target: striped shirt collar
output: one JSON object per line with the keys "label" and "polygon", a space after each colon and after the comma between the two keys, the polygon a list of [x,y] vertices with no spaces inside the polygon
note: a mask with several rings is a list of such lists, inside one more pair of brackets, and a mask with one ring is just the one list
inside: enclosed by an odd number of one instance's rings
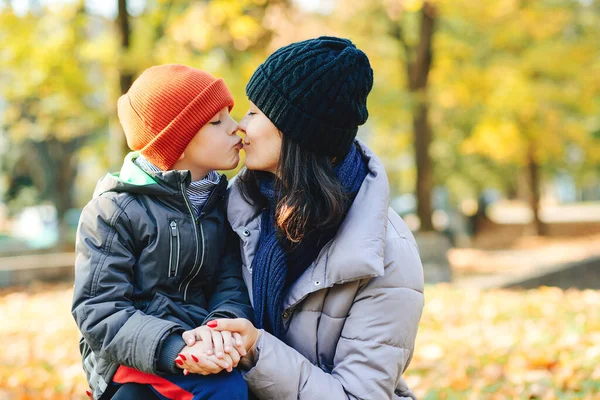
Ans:
{"label": "striped shirt collar", "polygon": [[[191,182],[186,191],[189,199],[198,214],[208,199],[214,188],[219,184],[221,177],[216,171],[210,171],[207,176],[200,180]],[[155,172],[162,172],[162,170],[140,155],[134,162],[143,169]]]}

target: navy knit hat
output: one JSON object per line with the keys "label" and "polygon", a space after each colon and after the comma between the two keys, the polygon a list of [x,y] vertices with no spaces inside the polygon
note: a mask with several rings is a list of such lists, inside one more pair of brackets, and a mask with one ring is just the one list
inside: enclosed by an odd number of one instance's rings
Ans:
{"label": "navy knit hat", "polygon": [[358,127],[366,122],[368,115],[366,100],[373,84],[373,73],[367,56],[349,40],[335,37],[321,37],[284,46],[275,52],[255,71],[246,88],[247,96],[274,124],[283,134],[298,143],[301,147],[319,154],[334,156],[344,156],[355,139]]}

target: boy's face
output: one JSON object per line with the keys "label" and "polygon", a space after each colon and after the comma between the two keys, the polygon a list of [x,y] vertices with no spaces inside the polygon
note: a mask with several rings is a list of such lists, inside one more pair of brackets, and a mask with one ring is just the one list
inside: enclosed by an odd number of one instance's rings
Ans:
{"label": "boy's face", "polygon": [[[239,153],[243,146],[241,138],[236,135],[238,126],[229,114],[228,107],[225,107],[206,124],[200,130],[190,142],[186,148],[182,157],[176,164],[179,169],[188,169],[192,171],[192,176],[197,171],[208,172],[214,170],[229,170],[235,168],[239,164],[240,158]],[[201,179],[205,176],[195,177],[193,176],[193,180]]]}

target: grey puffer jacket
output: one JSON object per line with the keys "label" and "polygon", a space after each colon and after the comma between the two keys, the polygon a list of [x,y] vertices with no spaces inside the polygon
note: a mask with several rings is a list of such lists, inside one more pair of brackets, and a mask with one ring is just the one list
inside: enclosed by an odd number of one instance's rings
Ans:
{"label": "grey puffer jacket", "polygon": [[253,317],[246,287],[243,282],[237,237],[231,230],[225,216],[226,177],[222,176],[220,184],[215,188],[198,216],[193,209],[185,192],[191,180],[189,171],[170,171],[158,173],[143,170],[133,162],[137,154],[132,153],[126,159],[120,174],[105,176],[98,184],[93,198],[83,210],[77,233],[74,294],[72,313],[82,334],[80,345],[84,367],[94,398],[100,398],[120,364],[153,374],[173,374],[182,372],[175,366],[174,359],[185,345],[180,334],[217,318]]}
{"label": "grey puffer jacket", "polygon": [[[287,332],[283,341],[264,331],[246,359],[245,379],[253,392],[260,399],[402,399],[416,398],[401,377],[411,361],[418,327],[424,305],[423,290],[424,286],[422,265],[414,238],[404,221],[388,207],[389,191],[387,176],[379,159],[361,142],[357,141],[370,171],[335,238],[325,246],[316,260],[291,287],[284,300],[282,315]],[[241,239],[244,279],[250,291],[252,287],[252,262],[258,244],[260,224],[260,210],[245,201],[240,191],[240,180],[234,179],[229,188],[228,217],[233,229]]]}

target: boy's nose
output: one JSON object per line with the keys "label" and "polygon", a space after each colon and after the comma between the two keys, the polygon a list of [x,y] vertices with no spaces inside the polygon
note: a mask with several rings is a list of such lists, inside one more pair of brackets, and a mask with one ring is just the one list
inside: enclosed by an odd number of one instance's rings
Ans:
{"label": "boy's nose", "polygon": [[244,116],[240,122],[239,121],[238,127],[238,131],[240,131],[244,133],[246,133],[247,118],[245,117]]}
{"label": "boy's nose", "polygon": [[231,130],[232,128],[231,134],[235,134],[236,133],[238,129],[238,125],[237,121],[230,116],[229,117],[230,122]]}

